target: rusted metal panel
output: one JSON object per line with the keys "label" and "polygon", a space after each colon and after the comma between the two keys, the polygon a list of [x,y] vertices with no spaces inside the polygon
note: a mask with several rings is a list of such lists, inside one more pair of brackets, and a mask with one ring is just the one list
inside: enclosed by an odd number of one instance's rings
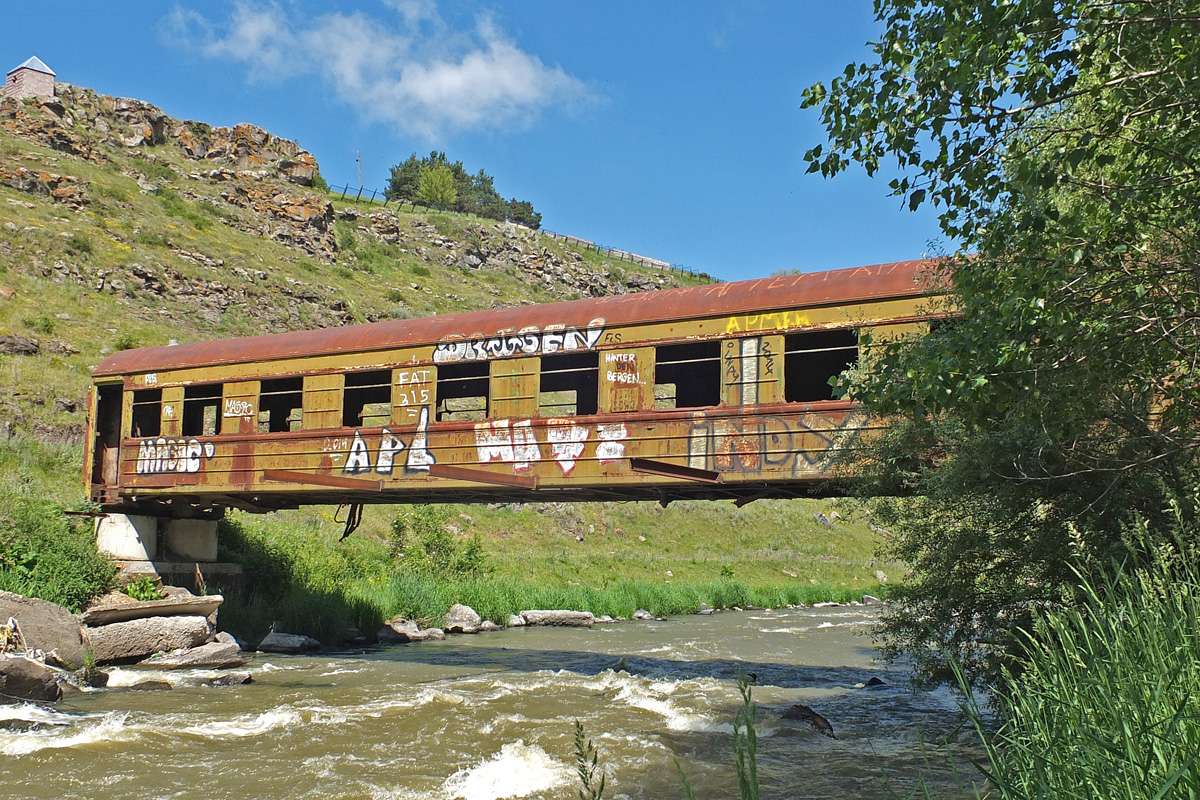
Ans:
{"label": "rusted metal panel", "polygon": [[422,320],[400,320],[221,341],[124,351],[110,355],[94,370],[96,375],[132,374],[187,367],[244,363],[350,352],[382,350],[440,343],[483,343],[484,347],[504,348],[489,341],[498,337],[528,336],[535,355],[544,350],[545,329],[556,328],[588,332],[599,319],[601,328],[646,324],[665,319],[680,320],[726,315],[747,333],[777,310],[839,305],[887,299],[917,297],[939,291],[933,272],[936,261],[921,260],[821,272],[774,276],[770,278],[525,307],[445,315]]}
{"label": "rusted metal panel", "polygon": [[422,412],[432,416],[436,397],[436,383],[437,369],[435,365],[414,365],[393,370],[392,407],[392,422],[398,425],[408,425],[417,424]]}
{"label": "rusted metal panel", "polygon": [[239,381],[224,383],[222,387],[221,433],[236,433],[247,434],[254,433],[257,427],[260,381]]}

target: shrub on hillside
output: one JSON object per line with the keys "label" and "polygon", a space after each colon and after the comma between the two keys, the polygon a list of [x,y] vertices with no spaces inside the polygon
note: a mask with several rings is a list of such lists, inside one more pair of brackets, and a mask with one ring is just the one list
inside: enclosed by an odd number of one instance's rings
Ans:
{"label": "shrub on hillside", "polygon": [[88,602],[111,588],[116,574],[115,565],[98,552],[90,524],[74,520],[64,515],[61,508],[49,502],[10,495],[0,500],[0,589],[57,603],[73,611],[80,611]]}
{"label": "shrub on hillside", "polygon": [[492,572],[478,534],[460,543],[449,530],[450,512],[441,506],[413,505],[402,508],[393,521],[390,536],[392,557],[406,568],[418,573],[451,577],[477,577]]}

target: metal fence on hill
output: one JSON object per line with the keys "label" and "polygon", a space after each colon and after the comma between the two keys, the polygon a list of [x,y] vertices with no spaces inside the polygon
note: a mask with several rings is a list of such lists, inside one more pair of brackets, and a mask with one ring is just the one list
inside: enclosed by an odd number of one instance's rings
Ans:
{"label": "metal fence on hill", "polygon": [[[706,272],[693,269],[683,264],[656,259],[594,242],[578,237],[559,233],[542,228],[530,229],[545,236],[622,260],[648,267],[668,271],[674,271],[712,282],[716,280]],[[362,186],[355,187],[348,184],[341,186],[330,186],[329,191],[340,196],[341,200],[391,207],[436,211],[441,209],[413,200],[388,198],[384,190],[372,189]]]}

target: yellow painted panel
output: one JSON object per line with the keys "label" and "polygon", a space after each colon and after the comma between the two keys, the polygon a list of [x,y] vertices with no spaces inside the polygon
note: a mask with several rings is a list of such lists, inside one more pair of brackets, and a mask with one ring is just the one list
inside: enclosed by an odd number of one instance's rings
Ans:
{"label": "yellow painted panel", "polygon": [[758,365],[759,377],[758,400],[760,404],[784,402],[784,337],[779,335],[760,336],[759,358]]}
{"label": "yellow painted panel", "polygon": [[600,355],[600,386],[599,411],[603,413],[627,412],[653,408],[654,348],[625,348],[617,350],[605,350]]}
{"label": "yellow painted panel", "polygon": [[161,435],[168,437],[179,437],[181,433],[183,406],[184,386],[170,386],[162,388],[161,425]]}
{"label": "yellow painted panel", "polygon": [[536,415],[538,408],[538,393],[540,385],[540,358],[536,357],[492,360],[490,368],[490,390],[489,417],[495,418],[516,417],[528,418]]}
{"label": "yellow painted panel", "polygon": [[428,419],[433,418],[436,395],[437,367],[432,365],[398,368],[392,371],[392,422],[402,425],[418,425],[421,409],[427,409]]}
{"label": "yellow painted panel", "polygon": [[344,373],[305,376],[303,382],[303,408],[301,430],[314,430],[341,427],[342,397],[344,386]]}
{"label": "yellow painted panel", "polygon": [[257,423],[260,385],[260,381],[240,381],[223,383],[221,434],[241,433],[254,433],[257,429]]}

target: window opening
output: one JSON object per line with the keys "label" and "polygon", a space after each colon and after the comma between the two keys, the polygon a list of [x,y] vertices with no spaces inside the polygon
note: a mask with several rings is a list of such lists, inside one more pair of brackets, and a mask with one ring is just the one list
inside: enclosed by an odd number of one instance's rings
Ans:
{"label": "window opening", "polygon": [[161,389],[145,389],[134,391],[132,408],[131,435],[137,437],[151,437],[161,435],[161,413],[162,393]]}
{"label": "window opening", "polygon": [[656,348],[654,396],[656,409],[688,408],[720,405],[721,392],[720,341],[660,346]]}
{"label": "window opening", "polygon": [[345,375],[342,409],[342,425],[348,427],[370,427],[386,425],[391,419],[391,370],[378,370],[366,372],[350,373]]}
{"label": "window opening", "polygon": [[595,414],[598,408],[599,352],[543,356],[540,360],[540,379],[538,399],[538,416],[566,416]]}
{"label": "window opening", "polygon": [[858,361],[858,335],[855,329],[843,329],[792,334],[785,337],[785,399],[789,402],[810,402],[836,399],[831,380]]}
{"label": "window opening", "polygon": [[183,436],[214,435],[220,433],[220,408],[222,396],[222,384],[209,384],[207,385],[185,387],[181,430]]}
{"label": "window opening", "polygon": [[482,420],[487,418],[488,410],[489,380],[489,364],[485,361],[457,364],[439,365],[437,371],[436,398],[436,420]]}
{"label": "window opening", "polygon": [[301,377],[261,380],[260,387],[257,432],[279,432],[300,430],[302,418],[303,400],[303,379]]}

